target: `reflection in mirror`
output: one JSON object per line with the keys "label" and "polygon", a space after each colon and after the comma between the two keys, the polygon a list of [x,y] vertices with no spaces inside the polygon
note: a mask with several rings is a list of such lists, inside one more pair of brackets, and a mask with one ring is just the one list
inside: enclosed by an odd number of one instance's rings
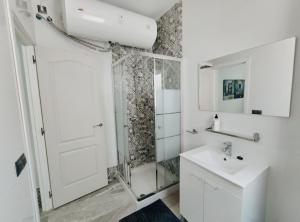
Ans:
{"label": "reflection in mirror", "polygon": [[199,66],[199,106],[200,110],[220,112],[237,113],[252,114],[274,116],[289,117],[293,75],[296,37],[270,44],[250,49],[207,61]]}

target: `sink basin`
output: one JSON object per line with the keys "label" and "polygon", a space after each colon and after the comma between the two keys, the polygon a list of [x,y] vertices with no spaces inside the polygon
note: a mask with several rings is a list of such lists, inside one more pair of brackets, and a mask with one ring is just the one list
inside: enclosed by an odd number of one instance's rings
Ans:
{"label": "sink basin", "polygon": [[247,166],[246,162],[233,158],[229,157],[222,153],[211,150],[204,150],[194,155],[193,158],[194,159],[199,162],[203,164],[207,165],[216,169],[232,175],[237,173]]}
{"label": "sink basin", "polygon": [[269,168],[268,162],[264,159],[257,156],[255,159],[247,158],[247,160],[240,160],[235,157],[237,156],[229,157],[220,150],[220,147],[216,147],[205,145],[198,148],[196,148],[180,154],[180,162],[189,166],[190,166],[192,171],[196,170],[199,166],[200,173],[207,174],[212,173],[240,187],[246,187]]}

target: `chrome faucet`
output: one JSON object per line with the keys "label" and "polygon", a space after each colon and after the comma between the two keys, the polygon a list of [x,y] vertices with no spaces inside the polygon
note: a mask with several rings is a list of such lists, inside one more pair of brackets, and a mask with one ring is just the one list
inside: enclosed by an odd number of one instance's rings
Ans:
{"label": "chrome faucet", "polygon": [[231,157],[232,155],[232,142],[224,142],[224,146],[223,151],[227,156]]}

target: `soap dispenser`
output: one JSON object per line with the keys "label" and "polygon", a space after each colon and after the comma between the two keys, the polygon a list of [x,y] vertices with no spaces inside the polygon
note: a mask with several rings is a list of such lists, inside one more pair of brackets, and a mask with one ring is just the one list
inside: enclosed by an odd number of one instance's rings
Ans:
{"label": "soap dispenser", "polygon": [[219,114],[215,114],[214,118],[213,129],[215,131],[220,131],[221,127],[221,124],[220,119],[218,115]]}

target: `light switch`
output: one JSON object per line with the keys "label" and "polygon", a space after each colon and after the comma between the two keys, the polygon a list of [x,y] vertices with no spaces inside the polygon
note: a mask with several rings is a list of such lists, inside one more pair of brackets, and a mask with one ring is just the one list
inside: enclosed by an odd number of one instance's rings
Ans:
{"label": "light switch", "polygon": [[19,176],[25,167],[27,163],[27,160],[24,154],[24,152],[15,163],[15,165],[17,177]]}

